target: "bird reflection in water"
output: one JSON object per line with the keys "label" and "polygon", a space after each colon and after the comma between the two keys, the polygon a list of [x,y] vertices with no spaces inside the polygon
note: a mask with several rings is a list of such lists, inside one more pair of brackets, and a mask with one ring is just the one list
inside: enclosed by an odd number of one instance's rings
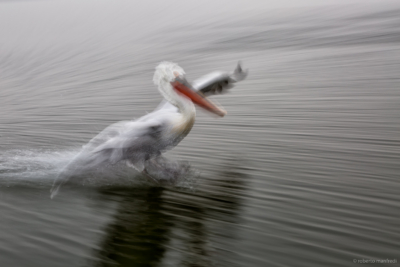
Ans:
{"label": "bird reflection in water", "polygon": [[216,238],[222,232],[235,239],[234,229],[229,229],[229,225],[240,220],[238,215],[242,202],[242,196],[246,187],[244,170],[237,167],[226,166],[214,177],[210,177],[210,182],[205,186],[206,190],[198,190],[196,193],[161,187],[157,187],[122,189],[108,189],[101,192],[102,197],[118,201],[118,208],[113,220],[105,229],[105,235],[101,241],[99,250],[94,251],[96,261],[92,264],[96,266],[217,266],[225,258],[233,259],[235,255],[220,255],[228,253],[216,249],[215,242],[220,242]]}

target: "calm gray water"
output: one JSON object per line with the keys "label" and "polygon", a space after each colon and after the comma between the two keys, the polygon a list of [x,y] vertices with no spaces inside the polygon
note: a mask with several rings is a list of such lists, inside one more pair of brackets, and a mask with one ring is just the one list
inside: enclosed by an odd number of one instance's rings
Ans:
{"label": "calm gray water", "polygon": [[[400,6],[380,7],[361,6],[266,10],[221,4],[213,9],[203,5],[192,6],[182,3],[160,6],[150,4],[139,6],[131,3],[83,2],[2,2],[0,6],[0,266],[324,266],[354,266],[360,264],[397,265],[399,260],[400,124]],[[228,94],[213,97],[229,112],[222,120],[199,110],[195,126],[182,143],[166,155],[174,159],[190,161],[197,174],[186,186],[177,188],[154,187],[133,170],[120,166],[103,173],[83,178],[79,184],[64,187],[55,199],[50,200],[49,189],[57,174],[91,138],[111,123],[140,117],[156,107],[162,98],[152,83],[153,68],[162,60],[175,61],[183,67],[191,80],[214,70],[233,70],[239,59],[251,73]],[[377,260],[391,260],[397,263],[379,264]]]}

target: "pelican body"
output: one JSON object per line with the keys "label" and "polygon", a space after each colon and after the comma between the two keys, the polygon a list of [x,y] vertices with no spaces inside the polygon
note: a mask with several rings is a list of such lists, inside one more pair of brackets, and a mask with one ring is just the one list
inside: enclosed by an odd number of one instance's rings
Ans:
{"label": "pelican body", "polygon": [[61,172],[55,181],[51,191],[51,197],[55,196],[60,188],[71,176],[79,174],[86,170],[92,169],[105,164],[114,164],[118,162],[125,161],[127,165],[134,168],[148,176],[147,168],[151,165],[158,165],[156,160],[164,152],[176,146],[190,131],[194,125],[196,114],[195,104],[222,117],[226,114],[225,110],[208,100],[205,95],[220,93],[224,90],[232,87],[232,84],[245,78],[248,73],[241,70],[240,64],[232,74],[216,72],[202,78],[194,82],[193,86],[186,81],[184,70],[176,64],[171,62],[162,62],[157,66],[153,79],[154,83],[165,100],[156,110],[134,121],[122,121],[109,126],[91,140],[82,150]]}

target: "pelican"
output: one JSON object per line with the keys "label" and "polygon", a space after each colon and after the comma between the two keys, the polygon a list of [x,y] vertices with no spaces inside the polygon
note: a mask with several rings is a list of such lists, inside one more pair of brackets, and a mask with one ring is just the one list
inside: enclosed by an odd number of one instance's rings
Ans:
{"label": "pelican", "polygon": [[233,73],[221,72],[213,72],[195,81],[191,84],[185,80],[185,71],[179,66],[172,62],[162,62],[157,66],[153,79],[154,83],[165,100],[156,110],[136,120],[119,122],[107,127],[84,146],[81,151],[60,173],[56,179],[51,190],[51,199],[55,196],[62,185],[74,175],[81,173],[86,170],[107,164],[113,164],[123,161],[129,166],[134,168],[157,183],[157,180],[147,173],[149,166],[159,166],[157,159],[161,157],[162,153],[175,147],[184,138],[188,135],[194,125],[196,114],[195,104],[222,117],[226,115],[226,111],[209,100],[206,96],[220,93],[233,87],[233,84],[244,79],[247,75],[247,71],[243,71],[239,63]]}

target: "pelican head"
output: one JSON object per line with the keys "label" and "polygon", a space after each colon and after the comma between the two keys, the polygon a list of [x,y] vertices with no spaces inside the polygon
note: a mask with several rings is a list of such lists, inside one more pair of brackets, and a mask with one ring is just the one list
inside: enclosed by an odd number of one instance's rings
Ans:
{"label": "pelican head", "polygon": [[185,71],[178,65],[176,63],[163,61],[156,68],[156,70],[153,79],[154,84],[158,86],[158,89],[165,99],[171,103],[179,108],[182,108],[182,102],[185,99],[190,99],[191,103],[195,103],[203,108],[212,112],[222,117],[222,116],[226,115],[226,111],[221,108],[217,106],[209,100],[202,94],[194,90],[184,79]]}
{"label": "pelican head", "polygon": [[153,83],[157,86],[159,91],[167,101],[171,102],[172,104],[176,106],[175,96],[176,92],[173,89],[171,84],[175,79],[176,77],[181,76],[185,74],[184,70],[176,63],[164,61],[159,64],[156,68],[153,78]]}

